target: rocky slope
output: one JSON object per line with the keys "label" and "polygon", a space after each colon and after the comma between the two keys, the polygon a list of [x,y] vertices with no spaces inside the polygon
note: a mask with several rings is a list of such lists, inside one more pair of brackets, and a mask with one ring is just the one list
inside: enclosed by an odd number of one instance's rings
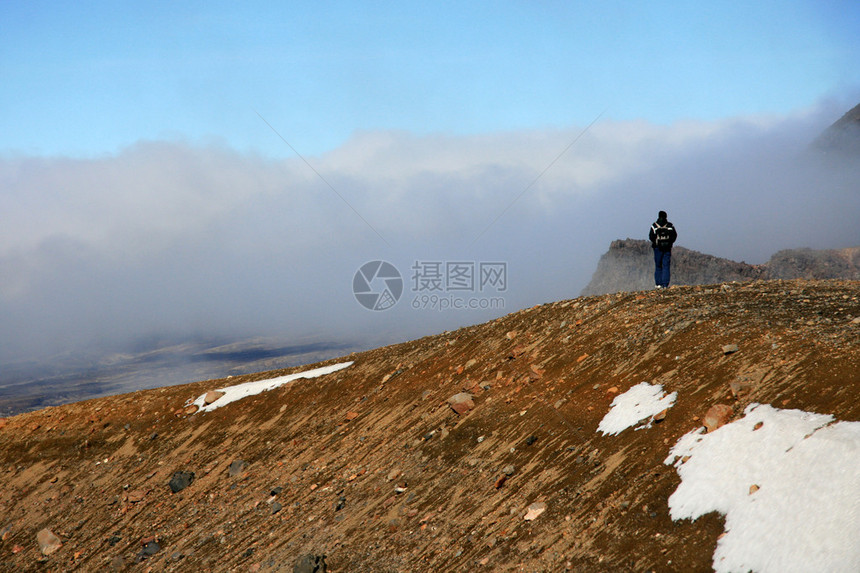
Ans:
{"label": "rocky slope", "polygon": [[[193,412],[190,402],[211,389],[297,371],[284,370],[133,393],[40,410],[0,420],[0,571],[311,571],[324,560],[328,571],[708,571],[724,519],[718,514],[673,522],[666,501],[681,482],[674,468],[663,464],[672,443],[699,426],[711,406],[724,404],[736,419],[750,402],[831,414],[840,420],[860,421],[860,282],[792,280],[687,287],[579,298],[527,309],[481,325],[344,357],[352,366],[318,378],[304,380],[206,412]],[[595,431],[615,396],[646,380],[678,394],[676,404],[650,429],[607,436]],[[472,396],[455,410],[447,399],[465,391]]]}
{"label": "rocky slope", "polygon": [[[755,265],[736,262],[676,246],[672,252],[672,285],[698,285],[737,281],[802,278],[807,279],[837,279],[860,280],[860,247],[834,250],[793,249],[778,252],[764,265]],[[589,284],[584,288],[581,294],[587,296],[653,288],[653,256],[650,241],[629,239],[612,241],[609,249],[601,258]]]}

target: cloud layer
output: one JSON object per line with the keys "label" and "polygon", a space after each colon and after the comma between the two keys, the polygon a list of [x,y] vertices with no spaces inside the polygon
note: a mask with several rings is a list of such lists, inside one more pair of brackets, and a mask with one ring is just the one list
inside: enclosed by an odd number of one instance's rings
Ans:
{"label": "cloud layer", "polygon": [[[832,105],[790,116],[662,126],[641,122],[600,121],[591,127],[467,136],[417,135],[401,132],[363,132],[327,155],[306,158],[313,169],[285,148],[285,160],[237,152],[223,145],[167,141],[141,142],[115,155],[91,159],[0,157],[0,213],[0,362],[83,349],[116,350],[150,336],[319,336],[357,341],[395,340],[480,321],[518,308],[579,294],[612,239],[644,236],[658,209],[666,210],[678,228],[681,246],[754,264],[787,247],[835,248],[860,244],[860,170],[857,165],[809,151],[809,143],[840,114]],[[416,261],[506,261],[509,282],[503,311],[428,312],[410,309],[410,267]],[[359,306],[351,295],[352,275],[366,260],[387,259],[399,267],[406,283],[405,299],[388,312],[370,312]]]}

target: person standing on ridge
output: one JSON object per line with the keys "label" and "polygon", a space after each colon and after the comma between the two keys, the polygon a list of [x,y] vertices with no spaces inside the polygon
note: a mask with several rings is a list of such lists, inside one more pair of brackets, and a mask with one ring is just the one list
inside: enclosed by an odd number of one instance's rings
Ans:
{"label": "person standing on ridge", "polygon": [[672,223],[668,221],[666,211],[659,211],[657,220],[652,225],[649,234],[649,238],[654,252],[655,268],[655,288],[660,289],[668,288],[670,280],[671,248],[677,237],[677,232]]}

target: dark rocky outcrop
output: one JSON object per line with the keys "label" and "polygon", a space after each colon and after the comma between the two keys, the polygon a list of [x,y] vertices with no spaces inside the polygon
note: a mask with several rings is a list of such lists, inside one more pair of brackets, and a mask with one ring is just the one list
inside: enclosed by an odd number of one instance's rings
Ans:
{"label": "dark rocky outcrop", "polygon": [[[832,250],[795,249],[779,251],[764,265],[753,265],[717,257],[677,246],[672,251],[672,285],[702,285],[738,281],[778,279],[860,279],[860,247]],[[653,288],[653,258],[649,241],[629,239],[612,241],[609,249],[600,259],[596,272],[581,294],[586,296]]]}

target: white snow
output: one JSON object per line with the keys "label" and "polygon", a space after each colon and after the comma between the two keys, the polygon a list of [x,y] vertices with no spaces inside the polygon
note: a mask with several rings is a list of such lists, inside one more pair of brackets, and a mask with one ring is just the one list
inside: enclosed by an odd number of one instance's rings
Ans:
{"label": "white snow", "polygon": [[835,422],[832,416],[793,410],[780,410],[767,405],[753,404],[746,408],[744,418],[704,435],[700,429],[682,436],[664,463],[675,465],[682,481],[668,501],[672,520],[698,517],[715,510],[725,515],[725,534],[719,539],[713,559],[714,570],[718,573],[753,571],[757,573],[860,572],[860,422]]}
{"label": "white snow", "polygon": [[224,388],[219,388],[218,391],[225,392],[225,395],[209,405],[204,405],[205,394],[200,396],[191,403],[197,405],[200,411],[210,411],[249,396],[256,395],[273,389],[298,379],[319,377],[349,367],[354,362],[346,362],[265,380],[250,382]]}
{"label": "white snow", "polygon": [[[598,427],[598,431],[610,435],[616,435],[646,419],[650,421],[651,417],[671,407],[677,396],[677,392],[664,396],[662,385],[652,385],[647,382],[641,382],[613,400],[610,410],[601,421]],[[636,428],[650,427],[650,423]]]}

